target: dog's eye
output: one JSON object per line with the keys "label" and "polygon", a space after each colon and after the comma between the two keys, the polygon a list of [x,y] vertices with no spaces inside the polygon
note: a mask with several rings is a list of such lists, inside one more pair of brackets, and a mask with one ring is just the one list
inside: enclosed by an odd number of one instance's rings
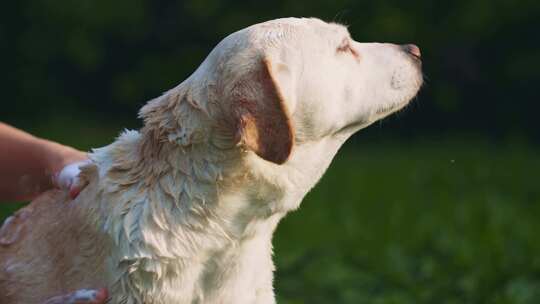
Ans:
{"label": "dog's eye", "polygon": [[353,48],[351,44],[350,39],[346,38],[347,39],[344,39],[340,45],[339,47],[338,45],[337,52],[339,53],[343,53],[343,52],[352,54],[353,56],[358,57],[359,55],[355,49]]}

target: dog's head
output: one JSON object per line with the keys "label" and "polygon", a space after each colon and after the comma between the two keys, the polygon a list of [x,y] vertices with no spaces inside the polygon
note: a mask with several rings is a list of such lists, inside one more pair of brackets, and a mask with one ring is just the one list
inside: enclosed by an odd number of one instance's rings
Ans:
{"label": "dog's head", "polygon": [[[154,123],[163,129],[167,125],[157,113],[180,120],[175,128],[180,128],[167,137],[186,146],[205,139],[219,147],[231,147],[253,152],[261,158],[276,164],[282,164],[293,158],[305,157],[302,146],[313,142],[332,142],[330,151],[335,151],[344,140],[358,130],[402,108],[415,96],[422,83],[422,75],[419,49],[413,45],[402,46],[384,43],[360,43],[353,40],[344,26],[313,19],[286,18],[258,24],[232,34],[219,43],[193,75],[179,86],[142,109],[141,113],[148,123]],[[204,130],[197,131],[192,125],[199,123]],[[183,106],[192,109],[186,112]]]}

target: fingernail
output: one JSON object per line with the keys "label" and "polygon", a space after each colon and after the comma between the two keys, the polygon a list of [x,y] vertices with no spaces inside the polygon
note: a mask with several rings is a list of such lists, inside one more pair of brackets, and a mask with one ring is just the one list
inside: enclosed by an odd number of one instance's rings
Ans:
{"label": "fingernail", "polygon": [[104,301],[109,297],[107,289],[103,288],[102,288],[98,290],[97,291],[96,296],[96,300],[98,303]]}
{"label": "fingernail", "polygon": [[82,190],[78,187],[74,187],[70,189],[69,194],[69,195],[71,199],[75,199],[79,194],[81,191]]}

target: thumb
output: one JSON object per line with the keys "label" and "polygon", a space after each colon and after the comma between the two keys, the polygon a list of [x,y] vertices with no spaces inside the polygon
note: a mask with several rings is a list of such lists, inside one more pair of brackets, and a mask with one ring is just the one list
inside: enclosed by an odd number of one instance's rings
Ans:
{"label": "thumb", "polygon": [[53,176],[53,185],[57,188],[68,191],[72,199],[75,198],[86,185],[88,181],[84,180],[80,175],[80,167],[90,164],[92,160],[87,160],[75,162],[70,164],[66,166],[58,173]]}

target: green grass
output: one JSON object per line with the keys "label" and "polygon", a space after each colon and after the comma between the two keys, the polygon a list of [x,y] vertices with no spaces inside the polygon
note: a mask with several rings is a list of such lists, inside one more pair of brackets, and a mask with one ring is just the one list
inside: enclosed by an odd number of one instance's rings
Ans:
{"label": "green grass", "polygon": [[277,266],[276,289],[281,303],[512,303],[540,303],[540,187],[536,178],[540,165],[539,151],[523,146],[498,146],[474,141],[462,142],[451,141],[435,142],[424,141],[413,143],[380,143],[346,149],[339,154],[321,182],[305,199],[300,210],[288,216],[279,227],[274,240]]}
{"label": "green grass", "polygon": [[[540,167],[539,149],[524,145],[499,145],[478,141],[460,141],[374,142],[363,139],[345,147],[339,154],[323,179],[305,199],[300,209],[286,217],[280,225],[274,239],[277,270],[275,285],[279,303],[293,304],[342,303],[361,304],[440,303],[540,303],[540,188],[537,177]],[[85,149],[110,142],[115,132],[101,131],[99,140],[75,136],[65,136],[63,141]],[[3,217],[15,207],[1,204]],[[59,140],[52,130],[48,137]]]}

